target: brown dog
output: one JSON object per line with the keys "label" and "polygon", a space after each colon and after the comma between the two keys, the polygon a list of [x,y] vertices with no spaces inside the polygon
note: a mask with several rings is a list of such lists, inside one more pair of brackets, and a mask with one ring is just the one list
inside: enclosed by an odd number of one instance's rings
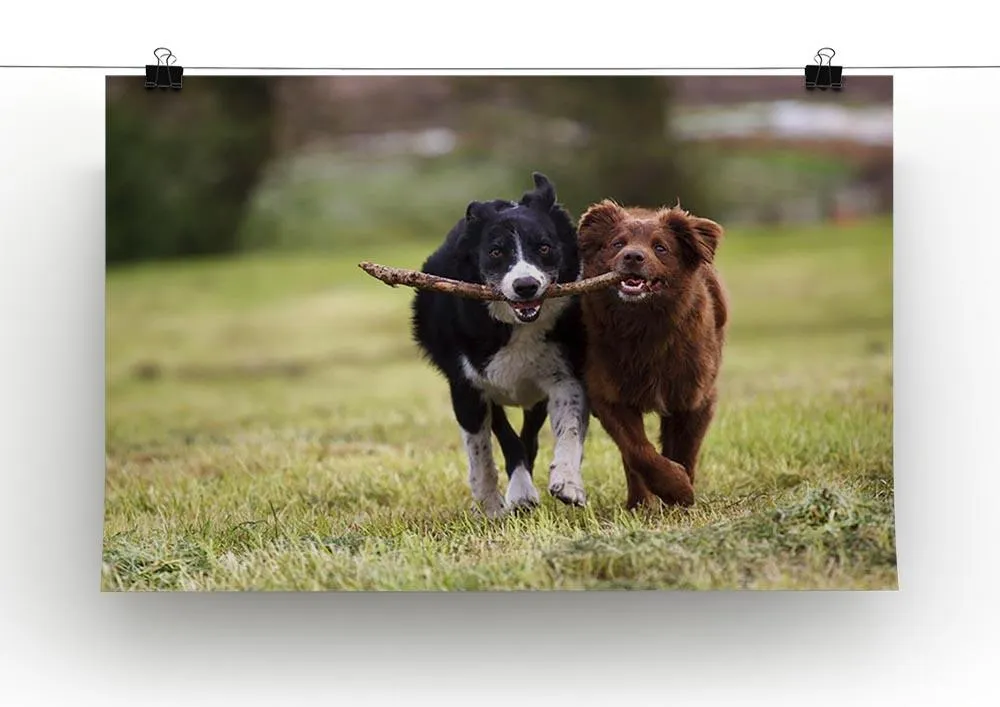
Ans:
{"label": "brown dog", "polygon": [[[585,381],[592,410],[621,451],[627,481],[629,509],[660,499],[669,504],[691,505],[694,500],[693,484],[699,451],[716,408],[716,380],[720,368],[727,316],[727,300],[714,265],[714,254],[724,231],[716,222],[690,215],[678,207],[655,210],[622,207],[608,199],[589,208],[580,220],[578,235],[584,278],[615,271],[627,276],[617,287],[581,296],[588,341],[585,370]],[[660,451],[655,448],[645,434],[642,414],[655,411],[660,417]]]}

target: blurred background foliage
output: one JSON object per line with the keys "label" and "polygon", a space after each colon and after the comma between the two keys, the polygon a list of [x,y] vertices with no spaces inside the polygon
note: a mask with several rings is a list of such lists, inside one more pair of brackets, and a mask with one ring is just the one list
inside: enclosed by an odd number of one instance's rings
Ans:
{"label": "blurred background foliage", "polygon": [[107,174],[107,262],[114,262],[234,252],[240,248],[240,235],[252,197],[270,160],[275,109],[274,98],[267,81],[255,78],[247,80],[210,80],[189,82],[180,95],[148,90],[127,84],[110,93],[106,124]]}
{"label": "blurred background foliage", "polygon": [[530,185],[529,172],[542,170],[556,183],[561,200],[577,217],[588,204],[606,197],[647,206],[676,203],[731,226],[843,221],[892,212],[891,77],[853,77],[843,92],[806,92],[801,77],[550,77],[342,76],[338,77],[191,77],[180,91],[145,90],[136,77],[109,77],[107,97],[107,260],[109,264],[270,249],[330,249],[397,240],[439,241],[473,199],[514,198]]}

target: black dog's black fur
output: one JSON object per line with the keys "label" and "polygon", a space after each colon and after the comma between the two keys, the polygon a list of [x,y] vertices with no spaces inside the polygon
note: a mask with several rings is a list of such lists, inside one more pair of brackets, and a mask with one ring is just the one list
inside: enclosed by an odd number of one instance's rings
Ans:
{"label": "black dog's black fur", "polygon": [[[497,320],[485,302],[439,293],[418,290],[412,305],[412,330],[415,341],[449,383],[454,412],[459,425],[470,434],[481,429],[490,408],[493,432],[501,445],[508,477],[523,463],[531,474],[537,452],[539,432],[547,417],[547,399],[526,408],[521,433],[517,434],[508,420],[502,404],[473,385],[461,360],[463,356],[480,372],[511,339],[515,327],[527,325]],[[572,282],[580,276],[576,229],[567,211],[555,201],[555,190],[544,175],[534,173],[535,189],[524,194],[518,203],[502,200],[469,203],[465,216],[451,229],[441,247],[424,262],[423,272],[467,282],[496,284],[504,269],[510,267],[507,250],[499,256],[497,225],[511,224],[525,252],[530,249],[540,266],[552,268],[556,282]],[[556,344],[571,376],[582,378],[585,343],[579,303],[575,297],[558,305],[563,308],[546,333],[546,340]]]}

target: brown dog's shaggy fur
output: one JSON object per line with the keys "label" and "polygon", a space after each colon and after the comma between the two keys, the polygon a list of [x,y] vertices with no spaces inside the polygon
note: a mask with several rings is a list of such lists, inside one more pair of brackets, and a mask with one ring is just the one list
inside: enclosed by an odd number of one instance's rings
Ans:
{"label": "brown dog's shaggy fur", "polygon": [[[716,222],[690,215],[678,207],[656,210],[622,207],[608,199],[589,208],[581,219],[578,231],[584,278],[616,270],[627,277],[618,287],[582,295],[582,310],[587,333],[585,379],[592,410],[621,451],[627,483],[629,509],[661,499],[668,504],[692,505],[694,498],[693,484],[700,447],[716,409],[716,379],[720,369],[727,317],[727,300],[714,264],[714,254],[724,231]],[[660,417],[660,450],[656,449],[644,433],[643,413],[656,412]]]}

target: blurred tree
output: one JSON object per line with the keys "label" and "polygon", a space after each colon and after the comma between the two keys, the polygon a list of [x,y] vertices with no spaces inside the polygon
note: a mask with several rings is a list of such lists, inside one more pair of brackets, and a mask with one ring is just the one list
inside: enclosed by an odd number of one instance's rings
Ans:
{"label": "blurred tree", "polygon": [[240,226],[251,194],[271,154],[273,118],[272,80],[259,77],[196,77],[186,82],[180,91],[146,90],[135,77],[109,77],[106,134],[106,263],[232,252],[237,246]]}
{"label": "blurred tree", "polygon": [[[455,79],[456,93],[469,103],[488,103],[509,111],[513,106],[523,110],[522,120],[568,120],[583,132],[579,140],[554,141],[545,130],[537,131],[541,139],[532,140],[522,153],[523,169],[545,171],[557,184],[561,200],[577,215],[592,202],[609,197],[625,204],[649,206],[672,205],[678,200],[691,211],[708,211],[707,191],[697,177],[696,165],[682,160],[671,130],[671,112],[674,102],[671,80],[663,77],[625,76],[543,76],[535,77],[497,77],[487,82],[475,77]],[[493,126],[492,136],[500,140],[509,127],[498,121]],[[479,139],[489,139],[489,129],[480,128]]]}

